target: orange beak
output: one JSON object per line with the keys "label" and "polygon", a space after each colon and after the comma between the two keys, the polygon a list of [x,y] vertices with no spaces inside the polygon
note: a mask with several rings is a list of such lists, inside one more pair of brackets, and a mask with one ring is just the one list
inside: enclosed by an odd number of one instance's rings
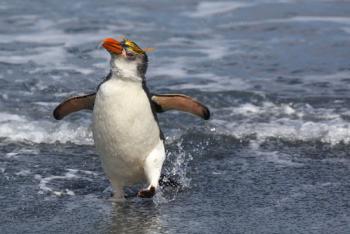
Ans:
{"label": "orange beak", "polygon": [[119,55],[122,54],[123,48],[120,43],[116,40],[112,38],[106,38],[102,41],[102,45],[108,52]]}

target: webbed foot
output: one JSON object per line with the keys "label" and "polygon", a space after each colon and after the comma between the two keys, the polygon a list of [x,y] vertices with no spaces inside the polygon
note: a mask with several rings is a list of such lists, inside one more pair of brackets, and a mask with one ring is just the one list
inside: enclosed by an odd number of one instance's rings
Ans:
{"label": "webbed foot", "polygon": [[154,186],[152,186],[148,189],[145,189],[141,190],[138,192],[138,196],[142,198],[151,198],[155,195],[155,191],[156,191]]}

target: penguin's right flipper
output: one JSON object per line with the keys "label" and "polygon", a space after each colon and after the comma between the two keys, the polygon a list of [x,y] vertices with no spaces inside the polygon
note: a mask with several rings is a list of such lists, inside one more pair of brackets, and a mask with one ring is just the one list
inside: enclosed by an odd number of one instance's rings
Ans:
{"label": "penguin's right flipper", "polygon": [[159,95],[154,93],[151,97],[151,101],[152,100],[154,105],[157,112],[164,112],[170,110],[175,110],[187,112],[191,113],[200,117],[206,120],[210,119],[210,112],[208,108],[201,103],[188,96],[180,94],[165,94]]}
{"label": "penguin's right flipper", "polygon": [[93,110],[96,94],[97,93],[92,93],[87,95],[79,96],[72,97],[59,104],[55,109],[53,113],[54,118],[58,120],[62,119],[69,114],[75,112],[86,109],[87,110]]}

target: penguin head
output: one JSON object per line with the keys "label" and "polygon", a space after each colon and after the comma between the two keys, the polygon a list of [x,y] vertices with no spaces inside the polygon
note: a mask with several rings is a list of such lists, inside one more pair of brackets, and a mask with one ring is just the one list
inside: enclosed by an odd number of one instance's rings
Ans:
{"label": "penguin head", "polygon": [[145,74],[147,70],[148,58],[146,52],[143,50],[134,42],[125,38],[120,42],[112,38],[107,38],[102,41],[102,46],[110,53],[111,57],[111,68],[112,72],[121,77],[134,79],[138,79],[142,80],[145,78]]}

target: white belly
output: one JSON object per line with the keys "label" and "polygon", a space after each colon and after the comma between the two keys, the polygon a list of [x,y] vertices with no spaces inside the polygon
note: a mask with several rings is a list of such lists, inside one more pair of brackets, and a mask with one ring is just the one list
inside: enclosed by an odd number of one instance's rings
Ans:
{"label": "white belly", "polygon": [[93,135],[97,151],[101,157],[103,169],[111,181],[115,180],[123,185],[129,185],[144,179],[144,162],[146,157],[155,147],[158,144],[160,131],[152,112],[148,98],[140,83],[115,79],[111,79],[101,85],[97,93],[93,113],[93,126],[92,124]]}

